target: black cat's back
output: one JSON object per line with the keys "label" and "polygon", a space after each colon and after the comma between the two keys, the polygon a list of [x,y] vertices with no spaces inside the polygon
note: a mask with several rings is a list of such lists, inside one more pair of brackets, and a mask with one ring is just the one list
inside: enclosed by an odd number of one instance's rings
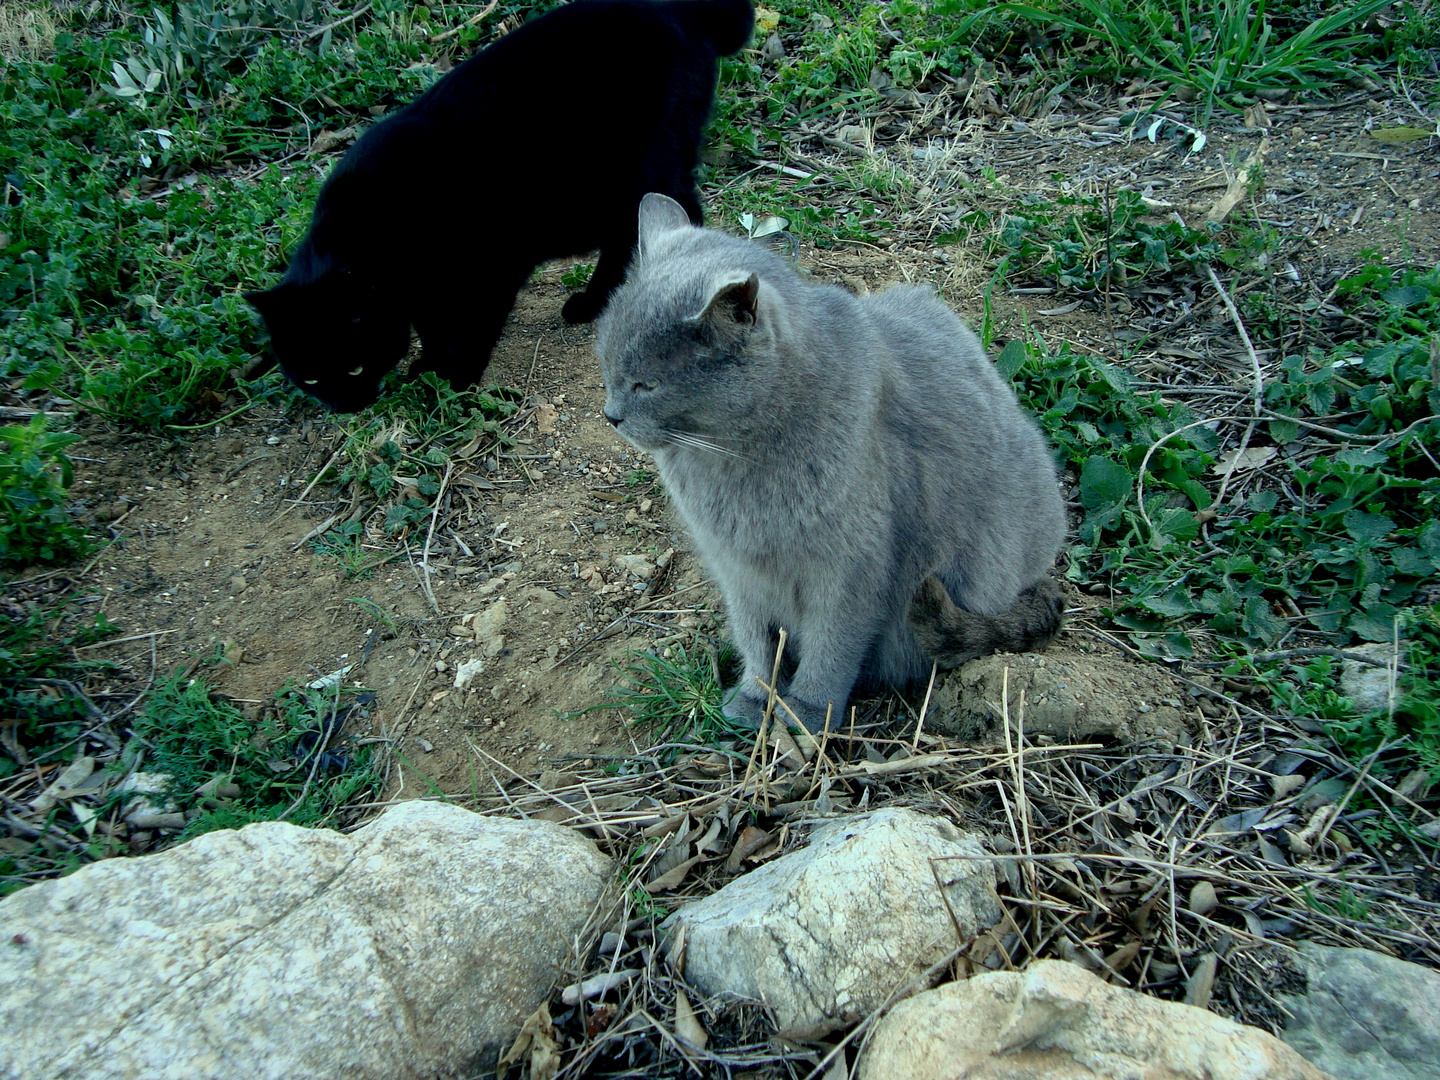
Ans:
{"label": "black cat's back", "polygon": [[697,223],[702,217],[694,173],[714,93],[717,59],[744,46],[754,22],[750,0],[578,0],[527,22],[448,73],[413,101],[368,129],[335,167],[317,199],[310,231],[297,248],[280,287],[248,296],[265,317],[276,354],[289,377],[335,408],[348,412],[376,400],[381,376],[400,361],[412,325],[422,338],[421,370],[433,370],[458,387],[479,380],[519,290],[539,263],[599,249],[601,255],[586,289],[569,297],[561,313],[569,323],[594,319],[622,278],[634,245],[636,206],[647,191],[661,191],[678,200]]}

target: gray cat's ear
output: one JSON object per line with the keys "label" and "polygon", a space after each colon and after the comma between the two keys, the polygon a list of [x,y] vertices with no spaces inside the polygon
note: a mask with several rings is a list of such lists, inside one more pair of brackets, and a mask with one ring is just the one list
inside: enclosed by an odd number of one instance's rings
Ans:
{"label": "gray cat's ear", "polygon": [[753,326],[757,318],[759,279],[757,274],[752,273],[745,277],[737,277],[720,285],[713,294],[696,321],[724,330]]}
{"label": "gray cat's ear", "polygon": [[643,256],[648,247],[665,234],[681,228],[689,228],[691,224],[688,213],[678,202],[663,194],[651,192],[645,195],[640,203],[638,223],[639,250]]}

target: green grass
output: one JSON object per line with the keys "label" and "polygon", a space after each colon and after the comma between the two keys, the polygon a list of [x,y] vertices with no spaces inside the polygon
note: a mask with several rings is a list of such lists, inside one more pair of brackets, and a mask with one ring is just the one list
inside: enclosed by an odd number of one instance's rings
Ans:
{"label": "green grass", "polygon": [[[1109,614],[1145,647],[1169,656],[1193,651],[1186,629],[1200,627],[1212,642],[1253,649],[1277,646],[1297,632],[1320,634],[1337,643],[1390,640],[1399,611],[1420,600],[1423,585],[1440,571],[1440,481],[1426,448],[1436,440],[1440,395],[1434,383],[1431,342],[1440,331],[1440,271],[1406,271],[1391,285],[1386,270],[1374,267],[1343,282],[1340,291],[1376,322],[1375,337],[1325,351],[1309,349],[1283,357],[1263,396],[1274,417],[1255,426],[1253,443],[1273,447],[1280,484],[1258,472],[1234,473],[1223,506],[1213,506],[1220,435],[1183,404],[1165,404],[1160,391],[1143,392],[1122,368],[1062,346],[1054,351],[1016,340],[998,358],[1077,479],[1084,514],[1071,555],[1071,579],[1107,584],[1119,599]],[[1144,513],[1138,500],[1144,463]]]}
{"label": "green grass", "polygon": [[134,723],[135,742],[131,744],[132,763],[170,778],[167,797],[189,820],[176,842],[216,829],[239,827],[253,822],[283,820],[294,824],[319,827],[335,823],[348,804],[378,786],[370,747],[355,744],[370,695],[292,687],[281,692],[260,723],[251,722],[230,701],[214,696],[203,680],[175,676],[163,683],[148,700]]}
{"label": "green grass", "polygon": [[608,700],[596,708],[618,708],[628,715],[634,724],[644,729],[654,743],[697,743],[705,746],[735,735],[738,731],[723,714],[723,689],[727,676],[733,681],[734,658],[729,646],[696,645],[688,649],[677,643],[660,650],[635,651],[619,668],[623,681],[609,692]]}

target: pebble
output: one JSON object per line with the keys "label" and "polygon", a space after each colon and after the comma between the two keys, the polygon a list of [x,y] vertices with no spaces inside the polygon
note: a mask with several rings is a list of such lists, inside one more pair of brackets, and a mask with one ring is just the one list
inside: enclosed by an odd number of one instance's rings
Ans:
{"label": "pebble", "polygon": [[237,574],[230,578],[229,584],[231,592],[235,594],[241,593],[248,587],[248,583],[246,579],[243,575]]}
{"label": "pebble", "polygon": [[592,531],[596,534],[602,534],[606,532],[609,526],[607,521],[602,518],[597,518],[592,521],[591,525]]}

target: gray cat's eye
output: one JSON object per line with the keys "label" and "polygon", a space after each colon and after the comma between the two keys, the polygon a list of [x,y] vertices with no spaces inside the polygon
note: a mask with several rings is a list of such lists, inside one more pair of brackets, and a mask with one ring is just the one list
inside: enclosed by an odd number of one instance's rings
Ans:
{"label": "gray cat's eye", "polygon": [[632,386],[632,393],[650,392],[656,389],[659,383],[646,383],[636,381]]}
{"label": "gray cat's eye", "polygon": [[351,377],[359,377],[363,372],[364,370],[363,365],[358,367],[347,373]]}

